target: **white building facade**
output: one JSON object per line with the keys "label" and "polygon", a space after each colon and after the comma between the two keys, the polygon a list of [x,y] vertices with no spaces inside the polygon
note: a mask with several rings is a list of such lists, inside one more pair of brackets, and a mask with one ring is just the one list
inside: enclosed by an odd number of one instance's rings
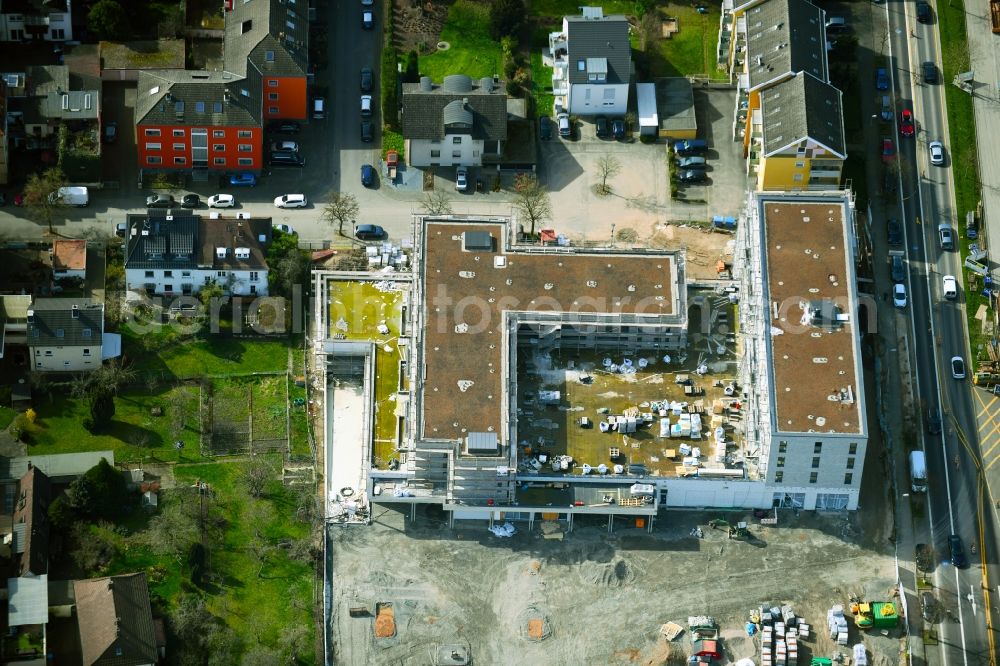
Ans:
{"label": "white building facade", "polygon": [[[73,41],[71,0],[59,0],[59,2],[29,2],[0,3],[0,41],[20,42],[25,41]],[[9,9],[8,5],[15,5]]]}
{"label": "white building facade", "polygon": [[555,114],[567,112],[573,115],[587,116],[602,115],[623,115],[627,112],[632,67],[628,20],[623,16],[604,16],[601,7],[583,7],[581,16],[564,17],[561,31],[549,34],[553,70],[552,81]]}

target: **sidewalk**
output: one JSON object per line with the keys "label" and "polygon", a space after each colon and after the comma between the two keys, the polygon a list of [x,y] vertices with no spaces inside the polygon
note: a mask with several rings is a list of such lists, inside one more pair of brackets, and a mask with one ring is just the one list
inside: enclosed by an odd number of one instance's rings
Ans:
{"label": "sidewalk", "polygon": [[[1000,242],[1000,134],[995,129],[1000,126],[1000,65],[997,61],[996,44],[998,38],[993,34],[988,2],[981,1],[974,3],[967,3],[965,12],[970,60],[970,68],[974,73],[975,79],[973,95],[981,192],[984,209],[984,218],[981,225],[987,241],[986,248],[994,237]],[[967,211],[957,211],[959,225],[964,224],[964,216]]]}

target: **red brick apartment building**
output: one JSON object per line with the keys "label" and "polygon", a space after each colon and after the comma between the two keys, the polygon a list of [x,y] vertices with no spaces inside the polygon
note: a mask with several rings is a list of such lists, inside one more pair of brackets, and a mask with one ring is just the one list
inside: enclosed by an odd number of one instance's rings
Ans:
{"label": "red brick apartment building", "polygon": [[227,0],[224,45],[224,70],[220,72],[181,70],[151,70],[140,72],[137,88],[136,122],[137,165],[146,172],[188,170],[227,172],[260,172],[264,158],[263,125],[273,119],[301,120],[308,117],[307,73],[308,6],[306,0]]}

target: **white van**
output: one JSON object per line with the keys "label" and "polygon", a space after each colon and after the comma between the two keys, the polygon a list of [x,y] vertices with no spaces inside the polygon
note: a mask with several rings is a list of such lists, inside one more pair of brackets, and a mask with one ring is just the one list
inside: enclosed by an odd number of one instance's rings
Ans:
{"label": "white van", "polygon": [[924,451],[913,451],[910,453],[911,481],[911,488],[912,492],[917,493],[926,492],[927,488],[927,474]]}
{"label": "white van", "polygon": [[942,277],[943,290],[943,294],[946,299],[953,300],[957,298],[957,281],[955,276],[951,275],[946,275]]}
{"label": "white van", "polygon": [[52,192],[48,198],[50,204],[58,204],[62,205],[83,207],[89,205],[89,193],[87,187],[80,186],[60,187],[56,192]]}
{"label": "white van", "polygon": [[321,119],[325,118],[325,99],[322,97],[316,97],[313,101],[313,106],[312,119]]}

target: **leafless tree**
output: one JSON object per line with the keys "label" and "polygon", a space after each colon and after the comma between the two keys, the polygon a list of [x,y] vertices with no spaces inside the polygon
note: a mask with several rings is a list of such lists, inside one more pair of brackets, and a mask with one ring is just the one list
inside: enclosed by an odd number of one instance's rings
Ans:
{"label": "leafless tree", "polygon": [[359,206],[356,197],[350,194],[346,194],[338,192],[334,192],[330,196],[329,202],[324,207],[322,214],[322,219],[332,225],[337,223],[339,235],[344,236],[343,228],[344,222],[356,220],[359,210]]}
{"label": "leafless tree", "polygon": [[275,478],[275,469],[267,457],[260,455],[254,455],[241,465],[238,477],[250,496],[256,499],[264,496],[267,483]]}
{"label": "leafless tree", "polygon": [[433,190],[425,193],[421,200],[421,206],[427,214],[433,216],[446,215],[450,215],[453,211],[450,198],[445,192],[437,190]]}
{"label": "leafless tree", "polygon": [[602,181],[598,189],[598,194],[603,195],[609,194],[611,190],[607,185],[607,179],[620,173],[621,167],[620,161],[612,155],[606,154],[597,160],[597,169]]}
{"label": "leafless tree", "polygon": [[517,210],[530,224],[530,235],[534,236],[536,224],[541,220],[551,217],[551,204],[548,192],[544,189],[533,174],[522,173],[517,175],[514,188],[515,192],[514,206]]}

